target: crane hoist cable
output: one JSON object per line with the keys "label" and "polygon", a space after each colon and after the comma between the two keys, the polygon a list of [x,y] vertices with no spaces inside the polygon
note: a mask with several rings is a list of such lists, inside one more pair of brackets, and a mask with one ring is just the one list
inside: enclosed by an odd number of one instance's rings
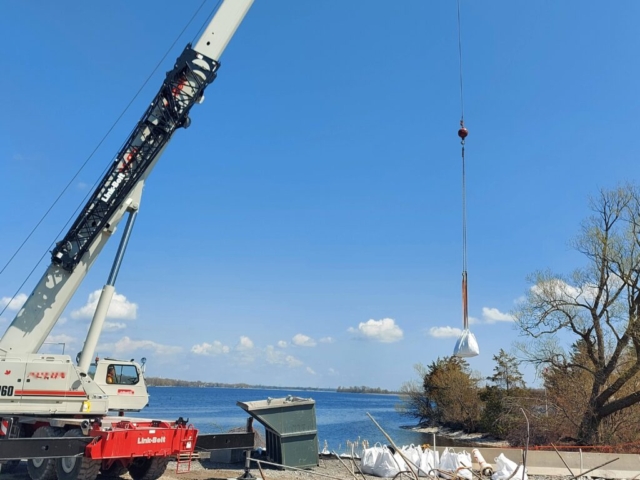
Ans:
{"label": "crane hoist cable", "polygon": [[462,52],[460,0],[457,0],[458,53],[459,57],[459,74],[461,114],[460,127],[458,131],[458,135],[461,141],[462,177],[462,265],[463,269],[462,274],[462,303],[463,331],[454,348],[454,356],[465,357],[471,357],[479,354],[479,349],[475,337],[469,330],[468,305],[468,286],[467,263],[467,222],[466,199],[466,175],[465,152],[465,140],[469,133],[464,123],[463,67],[462,60]]}
{"label": "crane hoist cable", "polygon": [[462,300],[463,322],[463,326],[465,330],[469,328],[468,317],[467,278],[467,225],[466,202],[466,182],[465,149],[465,139],[468,134],[468,130],[464,126],[463,120],[460,121],[461,127],[458,132],[458,134],[461,139],[462,174],[462,264],[463,268],[462,277]]}
{"label": "crane hoist cable", "polygon": [[458,38],[459,74],[461,115],[460,126],[458,134],[461,140],[462,178],[462,265],[463,269],[462,276],[462,299],[463,321],[464,329],[468,329],[468,309],[467,286],[467,223],[466,200],[466,176],[465,153],[465,140],[468,135],[468,131],[464,125],[464,105],[463,82],[462,44],[461,35],[461,23],[460,0],[457,0],[457,16]]}

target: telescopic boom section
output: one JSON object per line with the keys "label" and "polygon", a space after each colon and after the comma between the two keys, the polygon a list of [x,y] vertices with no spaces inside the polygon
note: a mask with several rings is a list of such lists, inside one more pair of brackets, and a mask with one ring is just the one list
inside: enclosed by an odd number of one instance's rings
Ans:
{"label": "telescopic boom section", "polygon": [[220,57],[254,0],[225,0],[194,47],[189,44],[178,58],[172,70],[168,72],[159,91],[125,143],[107,172],[64,238],[52,249],[52,263],[43,277],[0,341],[0,355],[10,351],[16,353],[36,353],[55,324],[104,245],[127,210],[137,209],[140,194],[135,186],[142,185],[174,133],[180,127],[188,127],[190,123],[189,112],[196,103],[202,102],[205,88],[216,78]]}
{"label": "telescopic boom section", "polygon": [[146,174],[177,128],[188,125],[189,121],[188,113],[206,87],[215,77],[218,66],[218,62],[198,58],[194,50],[188,47],[184,50],[175,67],[167,76],[160,90],[126,142],[90,199],[64,238],[58,242],[52,252],[52,261],[71,273],[75,269],[95,239],[106,228],[110,228],[109,221],[117,209],[127,198],[133,188]]}
{"label": "telescopic boom section", "polygon": [[190,45],[186,47],[167,76],[160,90],[115,159],[111,167],[62,241],[58,242],[52,253],[52,261],[68,271],[73,271],[91,244],[102,230],[109,227],[109,220],[134,187],[147,173],[178,127],[189,127],[190,121],[188,115],[193,105],[203,98],[204,89],[215,79],[221,54],[252,2],[247,0],[226,1],[221,7],[193,50]]}

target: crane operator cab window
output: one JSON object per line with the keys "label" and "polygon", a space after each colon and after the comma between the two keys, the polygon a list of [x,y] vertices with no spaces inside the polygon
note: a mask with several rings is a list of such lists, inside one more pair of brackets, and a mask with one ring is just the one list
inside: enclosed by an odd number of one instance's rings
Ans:
{"label": "crane operator cab window", "polygon": [[134,365],[124,365],[110,364],[107,369],[106,380],[106,384],[131,385],[136,385],[139,381],[139,377],[137,369]]}
{"label": "crane operator cab window", "polygon": [[107,371],[106,379],[106,383],[111,384],[117,383],[116,382],[116,377],[115,368],[113,365],[109,365]]}

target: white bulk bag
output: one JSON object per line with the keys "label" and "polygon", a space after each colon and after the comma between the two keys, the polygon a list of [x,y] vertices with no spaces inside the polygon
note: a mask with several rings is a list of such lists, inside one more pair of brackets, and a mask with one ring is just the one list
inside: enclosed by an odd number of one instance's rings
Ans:
{"label": "white bulk bag", "polygon": [[401,452],[405,458],[406,458],[413,464],[408,466],[414,471],[418,469],[420,465],[421,459],[423,452],[421,447],[413,444],[407,446],[401,446]]}
{"label": "white bulk bag", "polygon": [[400,455],[396,452],[394,452],[385,445],[384,444],[382,453],[379,457],[373,472],[372,475],[385,478],[394,477],[401,471],[406,470],[406,464]]}
{"label": "white bulk bag", "polygon": [[394,452],[385,445],[381,445],[377,442],[373,447],[364,450],[361,462],[360,469],[362,473],[385,478],[396,476],[400,471],[407,471],[406,463],[398,453]]}
{"label": "white bulk bag", "polygon": [[472,480],[472,473],[471,471],[472,463],[470,454],[465,451],[457,453],[452,449],[445,448],[440,458],[439,475],[444,478],[448,479],[459,478],[464,478],[468,480]]}
{"label": "white bulk bag", "polygon": [[525,470],[524,479],[522,473],[523,465],[519,465],[514,462],[501,453],[498,457],[494,459],[496,463],[496,471],[491,477],[492,480],[506,480],[511,477],[514,480],[528,480],[528,476]]}
{"label": "white bulk bag", "polygon": [[362,473],[369,474],[373,474],[374,469],[379,457],[382,453],[382,445],[379,443],[375,443],[373,447],[364,449],[361,459],[360,470],[361,468]]}
{"label": "white bulk bag", "polygon": [[428,449],[423,452],[420,463],[419,467],[419,476],[424,476],[433,475],[432,470],[439,468],[439,452]]}
{"label": "white bulk bag", "polygon": [[478,344],[476,339],[473,333],[471,333],[469,329],[465,328],[456,343],[454,350],[454,356],[466,358],[476,356],[480,353]]}

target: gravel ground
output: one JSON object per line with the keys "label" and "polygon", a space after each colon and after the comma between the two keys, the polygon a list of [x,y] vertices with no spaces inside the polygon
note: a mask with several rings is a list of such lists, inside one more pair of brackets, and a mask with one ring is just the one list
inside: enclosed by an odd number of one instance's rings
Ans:
{"label": "gravel ground", "polygon": [[[256,462],[251,462],[250,474],[260,480],[264,474],[265,480],[285,480],[328,479],[353,480],[354,463],[349,459],[338,459],[334,457],[320,456],[319,465],[311,468],[300,469],[280,468],[262,463],[262,473]],[[222,479],[238,478],[244,475],[244,462],[231,464],[214,462],[207,460],[199,462],[193,462],[191,472],[187,474],[175,474],[175,463],[170,464],[165,475],[168,479],[189,480]],[[366,476],[367,480],[379,477]],[[362,476],[358,475],[359,480],[362,480]]]}
{"label": "gravel ground", "polygon": [[[266,465],[262,465],[262,473],[258,468],[256,463],[252,462],[250,472],[253,478],[268,480],[328,480],[332,479],[347,480],[379,480],[379,477],[358,474],[351,459],[338,459],[332,456],[320,456],[319,465],[312,468],[299,470],[281,469]],[[244,463],[218,463],[207,460],[194,460],[191,465],[191,472],[176,474],[176,462],[170,462],[166,471],[160,480],[213,480],[238,479],[244,475]],[[25,462],[23,461],[13,474],[0,473],[2,480],[29,480]],[[554,477],[529,475],[529,480],[560,480],[567,479],[570,477]],[[402,480],[408,480],[414,478],[405,474],[396,477]],[[113,480],[113,478],[98,476],[98,480]],[[131,480],[129,474],[122,475],[122,480]],[[358,466],[359,461],[355,460]]]}
{"label": "gravel ground", "polygon": [[[346,458],[338,459],[333,456],[320,456],[319,465],[310,469],[305,469],[300,471],[285,470],[263,465],[264,480],[328,480],[332,479],[347,480],[380,480],[380,477],[359,474],[351,459]],[[201,463],[196,461],[192,465],[192,471],[188,474],[175,475],[175,464],[170,464],[163,479],[170,480],[187,480],[236,479],[244,475],[244,464],[240,463],[234,464],[225,464],[210,462],[204,459]],[[528,475],[528,480],[567,480],[571,477],[553,476]],[[258,480],[262,480],[262,475],[256,464],[252,462],[250,474]],[[413,480],[413,476],[405,474],[396,477],[400,480]],[[491,477],[481,477],[487,480]],[[356,460],[356,466],[360,461]]]}
{"label": "gravel ground", "polygon": [[[281,469],[267,465],[262,465],[262,470],[265,480],[299,480],[326,479],[354,480],[352,473],[352,464],[350,459],[343,459],[348,468],[339,460],[334,458],[320,458],[318,466],[312,468],[295,470],[289,469]],[[186,473],[176,473],[176,462],[170,462],[165,473],[160,480],[201,480],[224,479],[237,479],[245,474],[244,463],[218,463],[207,460],[193,460],[190,471]],[[30,480],[24,460],[12,474],[0,473],[1,480]],[[252,461],[250,472],[253,478],[261,480],[262,475],[256,463]],[[98,476],[98,480],[112,480],[114,478]],[[124,480],[131,480],[130,475],[126,474],[120,477]],[[367,476],[367,480],[379,478]],[[362,476],[358,476],[359,480],[362,480]]]}

